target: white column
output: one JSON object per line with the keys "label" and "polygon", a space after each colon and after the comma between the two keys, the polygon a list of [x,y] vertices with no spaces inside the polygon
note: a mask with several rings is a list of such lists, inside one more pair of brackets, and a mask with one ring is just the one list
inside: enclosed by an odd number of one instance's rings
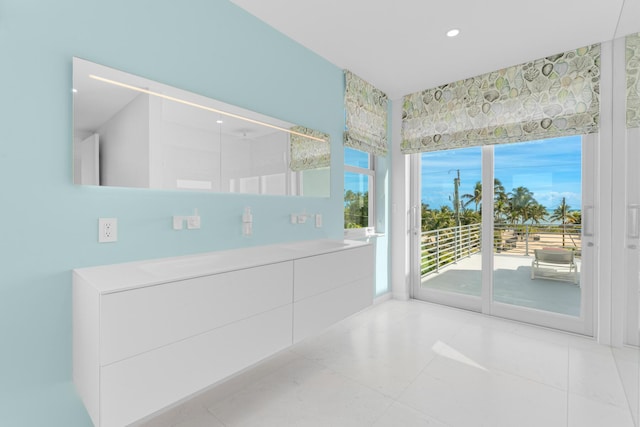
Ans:
{"label": "white column", "polygon": [[408,300],[410,296],[411,273],[410,268],[410,253],[409,248],[410,240],[410,191],[409,166],[409,157],[400,152],[402,116],[402,99],[392,101],[392,117],[391,172],[391,219],[390,223],[391,239],[390,243],[391,251],[391,291],[394,299]]}

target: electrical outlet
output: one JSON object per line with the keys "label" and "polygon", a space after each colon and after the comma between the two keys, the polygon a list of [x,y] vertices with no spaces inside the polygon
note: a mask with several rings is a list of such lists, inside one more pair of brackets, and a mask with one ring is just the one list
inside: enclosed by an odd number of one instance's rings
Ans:
{"label": "electrical outlet", "polygon": [[323,224],[322,218],[322,214],[316,214],[315,217],[315,227],[317,228],[321,228]]}
{"label": "electrical outlet", "polygon": [[117,242],[117,218],[99,218],[98,240],[100,243],[113,242]]}

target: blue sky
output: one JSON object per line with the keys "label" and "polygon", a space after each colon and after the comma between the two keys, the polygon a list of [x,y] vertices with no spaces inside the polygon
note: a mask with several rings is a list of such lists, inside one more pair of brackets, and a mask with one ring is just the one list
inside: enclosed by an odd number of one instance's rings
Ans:
{"label": "blue sky", "polygon": [[[581,203],[581,136],[573,136],[546,140],[515,144],[495,145],[495,177],[500,179],[507,192],[519,186],[524,186],[534,193],[534,198],[551,211],[560,204],[563,197],[566,197],[566,203],[573,209],[580,209]],[[438,208],[443,205],[452,206],[451,200],[454,189],[453,180],[456,176],[456,171],[460,169],[460,194],[472,194],[476,182],[481,179],[481,147],[474,147],[465,149],[436,152],[422,154],[422,189],[421,194],[422,202],[429,204],[431,208]]]}
{"label": "blue sky", "polygon": [[[345,165],[355,166],[363,168],[369,168],[369,154],[350,148],[344,148],[345,158]],[[368,183],[365,182],[366,178],[358,174],[347,172],[345,174],[345,190],[351,190],[354,192],[363,192],[367,191]]]}
{"label": "blue sky", "polygon": [[[553,139],[515,144],[495,145],[495,177],[501,180],[507,193],[519,186],[524,186],[534,193],[534,198],[551,211],[560,204],[563,196],[571,209],[580,209],[581,203],[581,136],[572,136]],[[481,179],[481,146],[463,149],[426,153],[422,153],[422,179],[421,200],[432,208],[438,208],[443,205],[452,206],[453,190],[453,181],[459,168],[461,177],[460,195],[473,193],[475,183]],[[367,154],[346,148],[345,153],[345,164],[363,167],[368,167]],[[358,192],[366,191],[366,185],[357,174],[345,173],[345,189]],[[475,208],[472,202],[468,207]]]}

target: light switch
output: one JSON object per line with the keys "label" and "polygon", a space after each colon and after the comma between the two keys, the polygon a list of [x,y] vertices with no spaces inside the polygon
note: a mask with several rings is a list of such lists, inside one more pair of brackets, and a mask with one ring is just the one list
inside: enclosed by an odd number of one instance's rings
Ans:
{"label": "light switch", "polygon": [[185,219],[181,216],[173,216],[173,229],[176,230],[182,230],[183,228],[183,219]]}

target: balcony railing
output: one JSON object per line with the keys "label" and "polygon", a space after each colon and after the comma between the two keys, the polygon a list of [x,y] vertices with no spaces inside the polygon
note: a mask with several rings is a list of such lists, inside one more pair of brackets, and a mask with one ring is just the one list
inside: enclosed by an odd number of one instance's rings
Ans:
{"label": "balcony railing", "polygon": [[481,251],[481,224],[473,224],[457,227],[453,227],[423,232],[421,236],[421,275],[424,276],[430,273],[439,272],[441,268],[456,262],[462,258],[470,256]]}
{"label": "balcony railing", "polygon": [[[577,257],[581,257],[581,225],[568,224],[564,225],[553,224],[519,225],[495,224],[494,229],[494,252],[509,255],[521,255],[528,256],[533,254],[533,250],[548,247],[562,247],[575,251]],[[421,233],[421,277],[438,272],[443,268],[458,261],[481,251],[481,223],[427,231]]]}

